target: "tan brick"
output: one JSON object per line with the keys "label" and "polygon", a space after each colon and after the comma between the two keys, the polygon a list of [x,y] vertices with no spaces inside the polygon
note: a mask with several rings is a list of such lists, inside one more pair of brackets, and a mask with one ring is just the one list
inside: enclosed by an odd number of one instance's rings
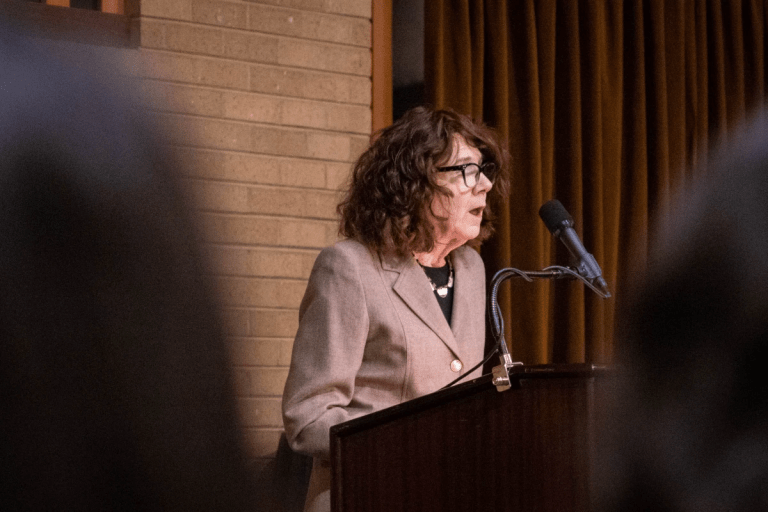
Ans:
{"label": "tan brick", "polygon": [[[285,129],[286,128],[254,126],[251,132],[252,139],[251,150],[255,152],[277,155],[300,157],[351,162],[351,148],[359,145],[354,136],[313,130]],[[363,137],[367,145],[368,137]]]}
{"label": "tan brick", "polygon": [[325,176],[331,170],[339,166],[345,167],[349,165],[343,162],[322,162],[314,160],[309,160],[301,157],[311,156],[305,152],[296,154],[300,158],[283,158],[275,163],[279,164],[277,168],[280,175],[280,179],[278,184],[289,186],[314,187],[320,185],[321,176]]}
{"label": "tan brick", "polygon": [[277,188],[249,187],[248,192],[248,203],[249,211],[256,213],[268,213],[278,215],[292,216],[315,219],[336,220],[335,210],[340,198],[337,193],[317,190],[297,190]]}
{"label": "tan brick", "polygon": [[345,191],[348,187],[353,167],[354,166],[351,165],[347,166],[337,166],[328,169],[326,186],[327,188],[339,191]]}
{"label": "tan brick", "polygon": [[327,178],[325,187],[336,191],[345,190],[346,181],[353,167],[352,163],[342,163],[338,164],[330,162],[326,164],[326,174]]}
{"label": "tan brick", "polygon": [[257,2],[261,4],[267,4],[298,9],[332,13],[345,14],[355,16],[359,16],[370,19],[372,13],[371,0],[244,0],[248,2]]}
{"label": "tan brick", "polygon": [[216,279],[220,291],[219,295],[224,306],[243,307],[298,308],[306,288],[306,281],[300,280],[272,279],[237,277],[218,277]]}
{"label": "tan brick", "polygon": [[312,132],[308,134],[308,156],[316,158],[327,159],[338,159],[347,161],[351,161],[350,156],[350,150],[353,144],[352,137],[333,134],[326,132]]}
{"label": "tan brick", "polygon": [[254,368],[236,367],[233,370],[235,385],[238,396],[245,397],[255,397],[274,396],[278,397],[282,395],[288,372],[288,368],[270,368],[258,367]]}
{"label": "tan brick", "polygon": [[194,83],[198,81],[200,59],[196,57],[171,53],[162,50],[142,49],[142,53],[146,56],[147,63],[142,76],[155,79]]}
{"label": "tan brick", "polygon": [[316,40],[346,44],[356,46],[370,47],[371,39],[371,24],[369,19],[320,13],[275,7],[257,4],[248,7],[248,29],[256,31]]}
{"label": "tan brick", "polygon": [[264,123],[361,133],[368,134],[371,128],[370,110],[369,106],[360,106],[304,100],[280,98],[255,94],[228,91],[223,94],[222,99],[224,103],[224,114],[227,118]]}
{"label": "tan brick", "polygon": [[357,106],[332,103],[292,100],[283,100],[281,120],[284,125],[289,125],[356,133],[368,134],[371,130],[371,112],[369,106]]}
{"label": "tan brick", "polygon": [[227,341],[231,357],[232,365],[240,367],[253,366],[285,366],[277,364],[280,358],[280,349],[282,340],[230,337]]}
{"label": "tan brick", "polygon": [[151,50],[142,50],[147,56],[147,64],[144,68],[144,77],[170,81],[237,89],[247,89],[249,81],[249,71],[248,64],[173,53],[161,50]]}
{"label": "tan brick", "polygon": [[277,37],[238,31],[226,31],[223,35],[223,50],[221,55],[228,58],[254,62],[269,63],[277,63],[278,59],[278,55],[279,41]]}
{"label": "tan brick", "polygon": [[274,338],[294,338],[298,327],[298,309],[282,309],[222,308],[222,315],[224,319],[225,332],[226,336],[241,337]]}
{"label": "tan brick", "polygon": [[328,229],[326,232],[327,242],[326,246],[330,246],[344,238],[339,234],[337,225],[334,225],[332,229]]}
{"label": "tan brick", "polygon": [[202,209],[208,211],[239,213],[249,213],[248,198],[248,189],[247,185],[225,183],[211,182],[199,180],[193,180],[190,188],[197,201],[197,205]]}
{"label": "tan brick", "polygon": [[239,398],[238,402],[241,420],[242,425],[246,427],[270,427],[283,428],[281,398]]}
{"label": "tan brick", "polygon": [[293,343],[293,338],[262,338],[258,339],[250,338],[230,338],[228,341],[232,355],[233,364],[237,366],[288,366],[290,362]]}
{"label": "tan brick", "polygon": [[277,56],[277,63],[283,65],[338,72],[364,76],[370,76],[371,70],[371,53],[370,48],[352,47],[294,39],[282,38],[278,41]]}
{"label": "tan brick", "polygon": [[191,0],[141,0],[140,9],[142,17],[150,17],[165,18],[177,20],[190,21],[192,11],[191,4]]}
{"label": "tan brick", "polygon": [[197,80],[197,84],[206,85],[228,87],[240,89],[245,89],[248,78],[248,73],[246,70],[246,64],[237,62],[216,60],[212,59],[200,59]]}
{"label": "tan brick", "polygon": [[278,246],[301,248],[322,248],[332,244],[336,239],[337,223],[332,221],[299,220],[248,215],[218,214],[205,213],[201,216],[203,223],[203,235],[206,241],[216,243],[248,244]]}
{"label": "tan brick", "polygon": [[277,220],[260,218],[254,216],[211,214],[202,215],[203,223],[203,235],[206,241],[220,243],[278,245],[280,241],[281,230]]}
{"label": "tan brick", "polygon": [[[332,192],[346,180],[352,160],[367,146],[370,129],[370,58],[368,48],[370,9],[370,0],[259,0],[259,4],[275,4],[273,23],[288,12],[285,8],[309,8],[316,13],[294,12],[294,25],[273,35],[244,32],[240,13],[245,9],[264,11],[262,6],[247,2],[214,0],[189,0],[189,20],[202,24],[198,26],[149,17],[149,51],[163,56],[158,68],[144,74],[149,78],[178,84],[160,87],[165,103],[175,102],[175,115],[166,116],[183,126],[176,140],[185,146],[179,152],[187,175],[217,181],[198,184],[210,251],[224,303],[222,311],[226,333],[231,337],[233,363],[247,372],[236,375],[239,388],[245,389],[241,415],[247,428],[251,457],[273,457],[282,428],[279,405],[285,375],[268,372],[285,369],[289,363],[293,337],[298,325],[298,305],[317,250],[336,240],[337,224],[333,215],[337,196]],[[220,46],[216,40],[198,40],[207,33],[220,34]],[[346,46],[328,42],[310,42],[314,38],[348,42]],[[181,142],[188,133],[196,135],[188,145]],[[305,33],[292,40],[296,26]],[[241,368],[245,365],[283,368]],[[354,20],[329,13],[360,17]],[[215,87],[186,87],[177,83]],[[255,29],[269,34],[267,26]]]}
{"label": "tan brick", "polygon": [[370,144],[370,137],[361,137],[357,136],[355,137],[351,137],[350,144],[350,150],[349,161],[356,161],[364,151],[366,151]]}
{"label": "tan brick", "polygon": [[282,429],[260,429],[248,428],[244,430],[244,435],[247,453],[252,457],[274,457],[278,446],[280,437],[282,433]]}
{"label": "tan brick", "polygon": [[329,128],[329,122],[327,109],[323,105],[319,105],[311,102],[294,102],[284,102],[284,124],[289,125],[319,128]]}
{"label": "tan brick", "polygon": [[287,337],[294,338],[298,328],[298,310],[259,309],[248,310],[248,336],[261,337]]}
{"label": "tan brick", "polygon": [[188,86],[152,81],[145,81],[147,95],[154,98],[156,109],[175,113],[219,117],[223,116],[224,110],[223,92],[218,90],[193,86]]}
{"label": "tan brick", "polygon": [[272,163],[280,159],[273,157],[266,157],[245,153],[237,153],[207,150],[196,148],[180,148],[176,151],[186,175],[198,177],[242,182],[267,183],[278,183],[280,178],[277,165]]}
{"label": "tan brick", "polygon": [[337,237],[338,224],[334,222],[311,221],[307,220],[301,221],[292,221],[288,220],[279,223],[280,232],[279,235],[280,245],[293,247],[316,248],[322,248],[331,245],[336,241]]}
{"label": "tan brick", "polygon": [[303,157],[309,157],[307,138],[308,135],[306,131],[295,130],[271,127],[256,126],[251,128],[251,148],[255,152],[277,155]]}
{"label": "tan brick", "polygon": [[283,346],[281,346],[280,357],[278,361],[278,366],[284,366],[288,367],[291,362],[294,339],[289,339],[285,341]]}
{"label": "tan brick", "polygon": [[315,190],[297,190],[282,188],[248,187],[246,209],[249,213],[258,213],[316,219],[336,220],[335,208],[338,200],[338,193]]}
{"label": "tan brick", "polygon": [[329,12],[335,12],[345,14],[361,16],[370,19],[372,15],[372,3],[365,0],[325,0],[325,4]]}
{"label": "tan brick", "polygon": [[204,250],[208,261],[212,262],[215,272],[220,275],[260,277],[282,277],[302,279],[308,278],[318,252],[317,250],[299,250],[258,247],[253,248],[211,245],[205,245]]}
{"label": "tan brick", "polygon": [[153,48],[165,48],[166,46],[165,30],[166,24],[158,21],[143,18],[138,21],[140,25],[139,33],[140,35],[140,44],[142,47]]}
{"label": "tan brick", "polygon": [[177,152],[186,174],[199,177],[232,181],[314,188],[327,188],[328,176],[345,175],[349,172],[349,164],[272,156],[206,150],[197,148],[179,148]]}
{"label": "tan brick", "polygon": [[234,119],[273,124],[278,124],[282,123],[282,118],[283,102],[278,98],[264,96],[256,94],[228,92],[223,98],[224,103],[223,106],[224,114],[227,118]]}
{"label": "tan brick", "polygon": [[225,46],[223,30],[219,28],[180,24],[172,24],[168,23],[165,28],[165,47],[166,49],[211,55],[223,55]]}
{"label": "tan brick", "polygon": [[369,108],[371,100],[371,84],[370,77],[355,76],[296,69],[290,69],[264,65],[251,65],[250,70],[250,89],[254,91],[286,96],[335,101],[363,105]]}
{"label": "tan brick", "polygon": [[226,121],[209,118],[202,118],[187,116],[165,114],[161,116],[172,129],[169,134],[172,142],[184,145],[197,145],[209,148],[247,151],[252,149],[251,140],[251,128],[247,123],[232,121]]}
{"label": "tan brick", "polygon": [[275,161],[276,167],[279,174],[276,184],[290,186],[310,187],[317,188],[326,187],[327,180],[327,176],[338,172],[342,172],[349,169],[349,163],[327,162],[283,158]]}
{"label": "tan brick", "polygon": [[192,0],[191,5],[191,21],[212,25],[216,25],[235,28],[246,28],[247,23],[246,6],[240,3],[220,1],[202,0]]}

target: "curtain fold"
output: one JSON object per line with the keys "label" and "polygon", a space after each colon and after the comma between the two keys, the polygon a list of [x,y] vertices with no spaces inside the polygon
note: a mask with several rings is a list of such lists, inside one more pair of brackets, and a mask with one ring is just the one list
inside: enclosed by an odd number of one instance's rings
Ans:
{"label": "curtain fold", "polygon": [[499,293],[508,343],[514,359],[527,363],[610,362],[614,351],[615,313],[630,280],[641,279],[650,245],[649,226],[663,221],[677,191],[706,172],[707,152],[749,117],[749,113],[765,99],[766,32],[765,0],[669,0],[431,0],[425,3],[425,70],[428,100],[437,107],[450,107],[493,125],[507,139],[512,157],[512,192],[506,204],[496,206],[498,232],[481,250],[490,276],[504,266],[536,271],[550,264],[567,264],[571,258],[538,219],[538,209],[546,200],[558,198],[574,218],[578,232],[601,266],[615,297],[605,301],[577,282],[507,282]]}

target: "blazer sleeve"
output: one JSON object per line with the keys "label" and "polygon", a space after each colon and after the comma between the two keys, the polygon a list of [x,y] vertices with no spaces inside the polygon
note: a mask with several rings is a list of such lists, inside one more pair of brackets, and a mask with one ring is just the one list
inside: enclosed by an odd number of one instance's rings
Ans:
{"label": "blazer sleeve", "polygon": [[368,332],[369,321],[363,285],[359,271],[360,255],[334,246],[322,250],[316,261],[299,311],[299,327],[294,343],[290,368],[283,396],[283,418],[287,439],[294,450],[325,459],[329,459],[329,431],[331,426],[353,418],[347,408],[353,397],[356,376],[361,366]]}

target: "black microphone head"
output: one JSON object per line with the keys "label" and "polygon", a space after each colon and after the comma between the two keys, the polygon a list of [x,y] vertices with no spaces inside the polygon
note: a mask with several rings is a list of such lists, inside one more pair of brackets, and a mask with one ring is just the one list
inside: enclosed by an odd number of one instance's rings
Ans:
{"label": "black microphone head", "polygon": [[554,199],[547,202],[540,208],[539,215],[545,224],[547,228],[553,235],[557,236],[564,225],[567,227],[572,227],[574,223],[572,218],[561,203],[558,200]]}

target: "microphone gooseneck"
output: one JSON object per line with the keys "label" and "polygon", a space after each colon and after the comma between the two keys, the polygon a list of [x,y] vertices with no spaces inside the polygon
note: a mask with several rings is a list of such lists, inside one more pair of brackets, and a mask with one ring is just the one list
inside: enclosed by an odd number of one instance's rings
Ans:
{"label": "microphone gooseneck", "polygon": [[[489,318],[490,330],[495,342],[495,347],[477,367],[484,364],[492,357],[498,354],[500,363],[492,369],[493,377],[492,382],[498,391],[504,391],[511,388],[510,374],[526,371],[522,362],[514,362],[505,342],[503,318],[498,303],[498,289],[503,282],[513,277],[518,277],[530,282],[536,279],[573,279],[580,280],[600,297],[606,299],[610,297],[606,283],[602,276],[601,270],[594,257],[586,251],[573,227],[574,223],[572,218],[558,200],[551,200],[541,207],[539,213],[550,232],[564,243],[574,257],[576,269],[557,265],[550,266],[538,271],[527,271],[514,268],[505,268],[498,271],[492,278],[488,296],[489,307],[486,312]],[[451,386],[473,370],[456,379],[445,387]]]}
{"label": "microphone gooseneck", "polygon": [[540,208],[539,214],[551,233],[564,243],[571,253],[575,261],[575,269],[556,265],[550,266],[538,271],[525,271],[513,268],[500,269],[492,278],[489,293],[489,307],[487,311],[492,335],[496,341],[495,348],[491,355],[498,353],[501,363],[493,368],[493,383],[500,392],[511,388],[510,374],[523,371],[523,363],[514,362],[507,348],[504,336],[504,323],[498,303],[497,295],[500,284],[511,277],[519,277],[529,282],[535,279],[579,279],[599,296],[605,299],[610,297],[606,282],[602,277],[602,272],[594,257],[586,251],[573,227],[575,222],[558,200],[551,200]]}

